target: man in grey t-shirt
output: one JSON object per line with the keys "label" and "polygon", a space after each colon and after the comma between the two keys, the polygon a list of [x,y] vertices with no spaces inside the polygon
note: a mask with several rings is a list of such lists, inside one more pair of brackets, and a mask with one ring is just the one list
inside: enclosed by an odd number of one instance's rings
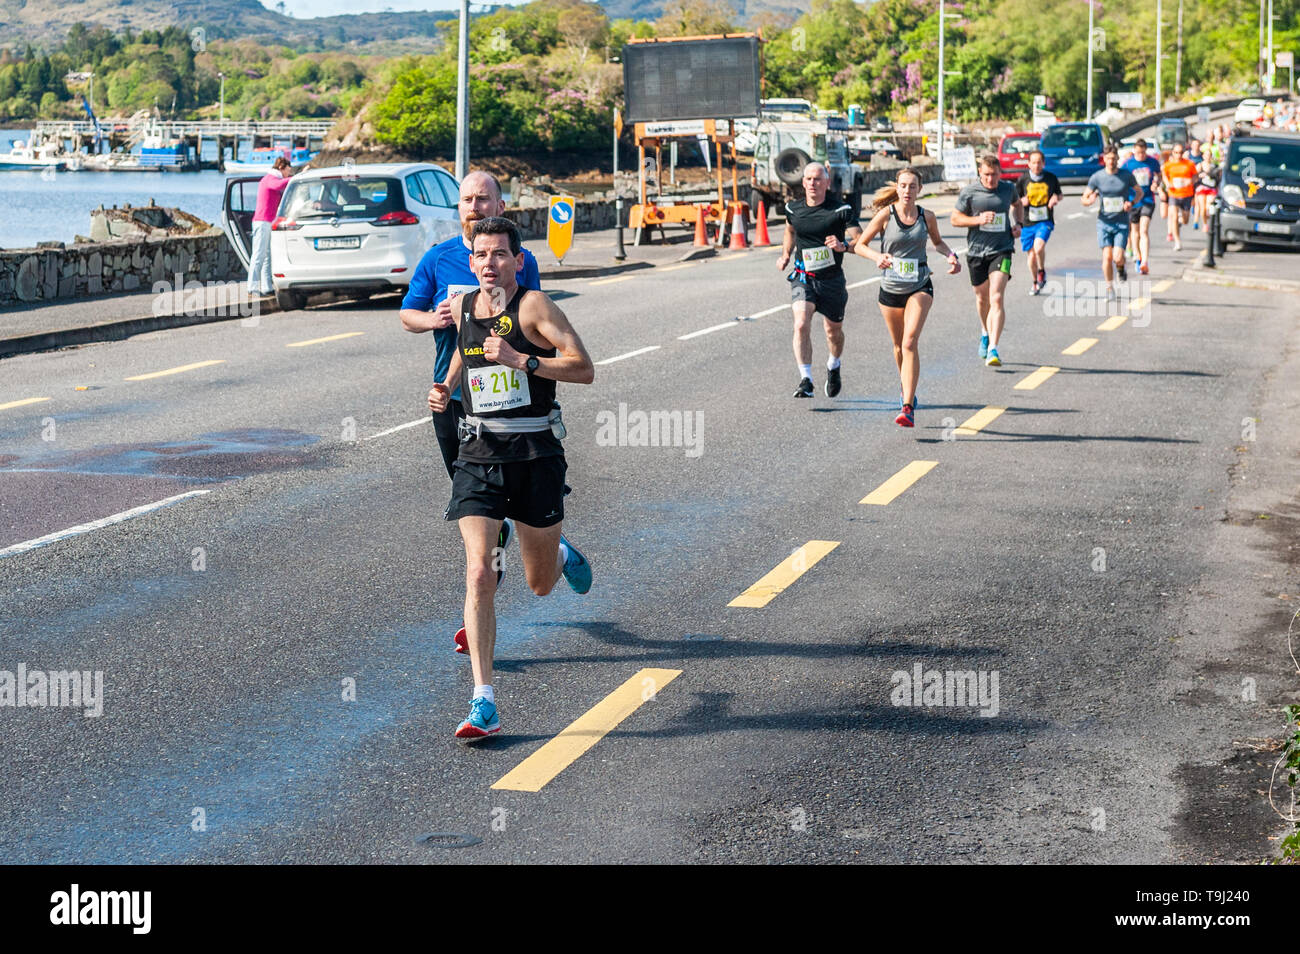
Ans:
{"label": "man in grey t-shirt", "polygon": [[1014,184],[1001,181],[1000,163],[996,155],[986,154],[979,159],[979,181],[962,188],[950,219],[953,226],[968,229],[967,261],[982,329],[979,355],[990,366],[1001,365],[997,347],[1005,321],[1004,292],[1010,278],[1015,238],[1023,223],[1023,209]]}
{"label": "man in grey t-shirt", "polygon": [[1130,210],[1143,199],[1143,191],[1130,170],[1118,168],[1118,149],[1112,142],[1103,151],[1103,169],[1096,171],[1089,179],[1081,199],[1083,206],[1090,206],[1100,199],[1101,205],[1097,219],[1098,244],[1102,251],[1102,270],[1106,283],[1108,300],[1116,297],[1112,277],[1117,270],[1120,281],[1126,281],[1125,255],[1130,229]]}

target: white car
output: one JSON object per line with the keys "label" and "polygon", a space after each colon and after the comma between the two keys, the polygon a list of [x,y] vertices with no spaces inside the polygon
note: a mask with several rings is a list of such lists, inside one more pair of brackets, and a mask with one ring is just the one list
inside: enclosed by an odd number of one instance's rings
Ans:
{"label": "white car", "polygon": [[1266,103],[1263,99],[1244,99],[1237,105],[1234,115],[1234,123],[1252,123],[1263,115]]}
{"label": "white car", "polygon": [[[372,294],[406,288],[420,259],[429,248],[460,232],[458,209],[459,187],[453,176],[440,167],[426,162],[352,165],[307,170],[292,177],[285,191],[271,231],[271,266],[278,305],[284,309],[303,308],[310,293],[330,291],[346,297],[367,298]],[[227,180],[222,212],[222,226],[246,268],[251,258],[251,219],[255,212],[259,177],[237,177]]]}

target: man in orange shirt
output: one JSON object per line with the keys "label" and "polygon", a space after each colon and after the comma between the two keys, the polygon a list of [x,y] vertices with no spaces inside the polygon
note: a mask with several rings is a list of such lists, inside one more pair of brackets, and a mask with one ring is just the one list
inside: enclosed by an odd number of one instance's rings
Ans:
{"label": "man in orange shirt", "polygon": [[1166,217],[1168,224],[1168,239],[1174,243],[1176,250],[1181,250],[1180,228],[1189,221],[1198,173],[1195,164],[1185,158],[1183,145],[1177,143],[1172,146],[1170,159],[1162,167],[1162,177],[1165,184],[1168,205]]}

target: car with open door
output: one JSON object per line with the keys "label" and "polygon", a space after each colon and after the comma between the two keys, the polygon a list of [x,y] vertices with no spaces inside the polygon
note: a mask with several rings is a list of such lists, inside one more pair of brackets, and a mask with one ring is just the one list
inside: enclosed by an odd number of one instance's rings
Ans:
{"label": "car with open door", "polygon": [[[459,185],[447,171],[431,163],[386,163],[341,166],[307,170],[291,177],[272,227],[270,247],[273,282],[278,303],[282,309],[302,308],[310,294],[329,291],[343,297],[364,299],[379,292],[405,290],[420,259],[429,248],[460,232],[458,209]],[[226,182],[222,213],[222,226],[245,267],[251,260],[252,217],[256,207],[258,177],[233,177]]]}

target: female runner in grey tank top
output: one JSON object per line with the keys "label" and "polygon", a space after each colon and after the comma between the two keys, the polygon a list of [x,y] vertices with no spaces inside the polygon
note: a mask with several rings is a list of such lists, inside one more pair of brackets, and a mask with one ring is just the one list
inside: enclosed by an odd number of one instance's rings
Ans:
{"label": "female runner in grey tank top", "polygon": [[[958,257],[941,238],[934,214],[920,208],[916,203],[921,184],[919,174],[907,166],[899,171],[895,182],[877,191],[872,202],[873,219],[852,248],[855,253],[876,263],[883,271],[878,303],[892,338],[901,383],[900,412],[894,421],[902,427],[914,427],[915,392],[919,375],[919,336],[933,301],[933,286],[925,252],[928,241],[948,259],[948,274],[957,274],[961,267]],[[872,249],[870,242],[880,236],[879,250]]]}

